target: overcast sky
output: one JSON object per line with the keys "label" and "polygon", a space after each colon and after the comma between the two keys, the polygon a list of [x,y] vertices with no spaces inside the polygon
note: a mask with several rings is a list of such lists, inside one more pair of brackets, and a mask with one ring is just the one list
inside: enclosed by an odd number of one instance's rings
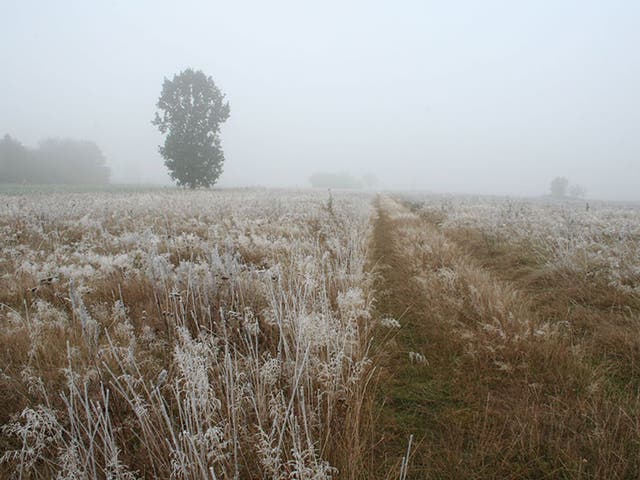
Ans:
{"label": "overcast sky", "polygon": [[441,1],[172,1],[2,0],[0,16],[0,134],[9,133],[29,146],[46,137],[68,137],[95,140],[107,156],[115,181],[169,182],[157,147],[162,138],[150,123],[164,78],[191,66],[212,76],[231,104],[231,117],[221,130],[226,161],[220,185],[308,186],[307,177],[315,171],[346,171],[356,175],[375,173],[384,187],[440,191],[535,195],[547,192],[550,179],[560,174],[587,188],[591,197],[640,199],[640,4],[637,0]]}

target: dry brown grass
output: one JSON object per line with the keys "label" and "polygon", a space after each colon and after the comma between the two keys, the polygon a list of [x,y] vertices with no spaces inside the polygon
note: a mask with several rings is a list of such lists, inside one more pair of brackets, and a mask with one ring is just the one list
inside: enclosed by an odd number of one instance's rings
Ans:
{"label": "dry brown grass", "polygon": [[[128,198],[87,208],[69,203],[69,213],[25,216],[20,205],[9,208],[0,222],[12,259],[0,263],[0,425],[40,425],[37,435],[22,430],[26,442],[6,428],[0,438],[0,452],[18,452],[1,466],[0,477],[24,472],[23,478],[72,478],[73,454],[84,462],[85,477],[207,478],[213,470],[218,478],[397,478],[410,436],[414,436],[407,478],[505,478],[632,479],[640,477],[640,330],[638,298],[602,281],[603,276],[549,267],[524,239],[515,243],[476,229],[446,229],[438,212],[421,216],[389,197],[379,197],[370,233],[364,200],[337,196],[330,209],[321,197],[299,197],[288,207],[276,199],[248,196],[249,205],[236,212],[236,200],[217,195],[220,206],[211,207],[210,198],[188,195],[149,200],[151,215]],[[94,262],[120,253],[124,247],[128,262],[79,276],[84,282],[72,284],[64,274],[50,283],[22,265],[24,255],[37,266],[49,257]],[[35,464],[24,470],[24,445],[40,448]],[[95,339],[75,296],[81,298],[100,335]],[[123,238],[133,230],[145,242],[149,229],[153,236],[142,248]],[[158,275],[149,266],[164,259],[169,273]],[[103,212],[100,226],[84,215],[86,211]],[[33,415],[31,420],[17,418],[21,411]],[[34,212],[48,208],[36,202]]]}
{"label": "dry brown grass", "polygon": [[[378,306],[385,314],[398,316],[403,326],[397,337],[397,354],[388,360],[388,380],[381,393],[386,405],[381,431],[390,432],[399,444],[409,430],[420,436],[410,474],[417,478],[637,478],[640,474],[640,403],[638,395],[638,324],[633,303],[623,304],[619,296],[585,279],[568,280],[561,272],[546,272],[529,257],[526,249],[487,241],[479,232],[441,232],[434,218],[419,218],[388,199],[381,200],[383,233],[377,237],[389,252],[383,285],[389,293]],[[409,363],[405,352],[421,347],[428,363],[420,368]]]}
{"label": "dry brown grass", "polygon": [[[376,376],[369,354],[373,287],[364,266],[367,258],[369,198],[337,195],[331,212],[326,212],[324,194],[238,192],[177,192],[173,195],[89,196],[58,196],[59,210],[41,198],[8,198],[0,213],[0,228],[8,253],[0,262],[0,453],[0,478],[229,478],[370,478],[372,397],[369,393]],[[51,282],[34,273],[47,270],[60,272]],[[127,261],[115,262],[123,254]]]}

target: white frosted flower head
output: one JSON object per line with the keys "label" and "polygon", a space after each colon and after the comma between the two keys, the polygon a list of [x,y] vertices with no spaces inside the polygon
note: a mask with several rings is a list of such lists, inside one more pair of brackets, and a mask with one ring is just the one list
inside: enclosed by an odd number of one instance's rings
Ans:
{"label": "white frosted flower head", "polygon": [[426,357],[422,354],[417,352],[411,351],[410,351],[408,355],[409,355],[410,362],[414,364],[421,364],[423,365],[428,363]]}
{"label": "white frosted flower head", "polygon": [[380,319],[380,324],[384,327],[392,329],[399,329],[401,326],[400,322],[394,318],[390,317],[384,317]]}

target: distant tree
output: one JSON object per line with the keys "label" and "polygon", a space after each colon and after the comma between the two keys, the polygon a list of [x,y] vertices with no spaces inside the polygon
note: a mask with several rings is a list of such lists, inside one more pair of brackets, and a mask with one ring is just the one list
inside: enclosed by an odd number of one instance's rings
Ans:
{"label": "distant tree", "polygon": [[201,71],[189,68],[174,76],[172,81],[165,78],[160,97],[156,105],[158,110],[152,124],[158,127],[161,133],[166,135],[164,143],[159,148],[171,177],[178,185],[192,188],[201,187],[209,187],[215,184],[222,172],[224,157],[219,136],[221,124],[229,118],[230,112],[229,103],[224,101],[225,97],[215,84],[212,78]]}
{"label": "distant tree", "polygon": [[556,197],[563,197],[566,195],[569,182],[565,177],[556,177],[551,181],[550,188],[551,194]]}
{"label": "distant tree", "polygon": [[7,134],[0,141],[0,183],[18,183],[26,180],[25,173],[25,169],[29,160],[29,151],[17,140]]}
{"label": "distant tree", "polygon": [[572,197],[583,198],[585,197],[587,193],[586,188],[580,185],[572,185],[569,189],[569,193]]}
{"label": "distant tree", "polygon": [[108,183],[110,171],[105,164],[105,158],[97,145],[90,141],[81,141],[69,139],[49,139],[42,141],[37,149],[28,149],[15,139],[7,135],[0,141],[0,183],[58,183],[67,184],[72,183],[99,184]]}
{"label": "distant tree", "polygon": [[310,176],[309,180],[313,188],[326,188],[349,189],[357,189],[362,187],[362,183],[349,174],[344,172],[340,173],[317,172]]}
{"label": "distant tree", "polygon": [[110,170],[105,164],[106,160],[100,148],[92,141],[68,139],[52,139],[43,140],[34,154],[40,170],[39,174],[40,178],[39,183],[65,183],[88,184],[107,184],[110,176]]}

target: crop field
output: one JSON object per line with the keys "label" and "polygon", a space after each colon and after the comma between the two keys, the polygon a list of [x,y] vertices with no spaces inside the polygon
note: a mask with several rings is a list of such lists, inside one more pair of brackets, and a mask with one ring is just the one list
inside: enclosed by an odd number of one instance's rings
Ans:
{"label": "crop field", "polygon": [[522,478],[619,479],[640,477],[640,206],[631,205],[538,200],[249,189],[243,190],[189,191],[166,189],[145,191],[45,192],[0,195],[0,478],[43,479],[133,479],[138,478],[215,479]]}

